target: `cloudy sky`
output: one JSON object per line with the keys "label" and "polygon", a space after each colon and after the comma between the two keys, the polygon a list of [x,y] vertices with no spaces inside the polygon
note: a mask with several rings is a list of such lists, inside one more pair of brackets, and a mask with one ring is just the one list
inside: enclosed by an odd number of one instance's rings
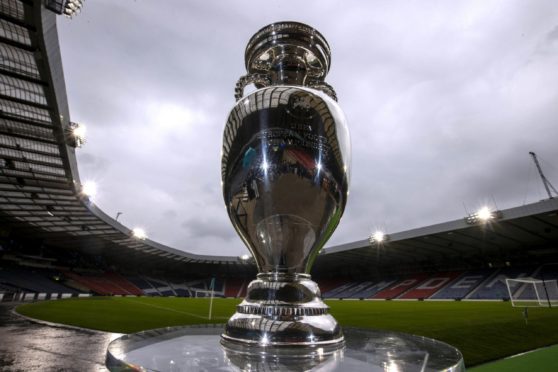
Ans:
{"label": "cloudy sky", "polygon": [[535,150],[549,179],[558,188],[558,3],[554,1],[345,1],[223,1],[89,0],[80,15],[71,20],[59,18],[58,24],[72,121],[87,124],[88,141],[78,154],[81,181],[95,180],[99,187],[96,204],[113,217],[122,212],[119,221],[129,227],[142,226],[152,239],[178,249],[205,254],[241,255],[247,252],[228,220],[220,188],[220,150],[225,120],[234,103],[233,90],[237,78],[245,73],[243,55],[247,40],[260,28],[275,21],[294,20],[312,25],[324,35],[332,47],[332,65],[327,81],[335,88],[351,129],[353,158],[351,192],[342,222],[327,246],[363,239],[376,229],[395,232],[460,218],[485,204],[502,209],[542,200],[547,196],[528,153]]}

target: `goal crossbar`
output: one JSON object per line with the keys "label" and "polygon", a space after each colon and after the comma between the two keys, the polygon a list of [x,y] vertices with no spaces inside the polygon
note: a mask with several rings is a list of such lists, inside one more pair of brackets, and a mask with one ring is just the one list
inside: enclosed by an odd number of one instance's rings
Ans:
{"label": "goal crossbar", "polygon": [[512,306],[517,307],[558,307],[558,284],[557,280],[544,280],[532,278],[518,278],[516,279],[506,278],[506,284]]}

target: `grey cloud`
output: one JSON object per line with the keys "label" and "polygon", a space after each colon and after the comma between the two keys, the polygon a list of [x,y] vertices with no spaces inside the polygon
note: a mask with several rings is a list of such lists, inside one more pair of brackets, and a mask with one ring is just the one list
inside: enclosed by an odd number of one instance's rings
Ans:
{"label": "grey cloud", "polygon": [[547,38],[547,39],[551,41],[558,40],[558,26],[556,26],[552,31],[548,33]]}
{"label": "grey cloud", "polygon": [[[558,124],[558,92],[556,2],[549,0],[534,4],[506,2],[411,3],[405,2],[303,2],[285,0],[254,7],[252,1],[212,2],[168,1],[164,3],[102,0],[87,3],[82,13],[71,20],[59,19],[59,28],[72,120],[88,124],[88,143],[78,152],[81,180],[96,179],[99,183],[98,205],[110,215],[123,211],[126,224],[143,226],[153,240],[194,252],[238,255],[246,251],[226,216],[220,188],[220,150],[224,121],[234,103],[233,90],[237,78],[245,73],[243,55],[247,39],[261,27],[276,20],[293,19],[313,25],[325,35],[333,50],[332,66],[327,81],[335,87],[351,128],[353,151],[351,191],[345,214],[329,245],[363,239],[377,227],[392,232],[464,217],[464,209],[495,201],[501,209],[544,198],[527,152],[534,151],[551,163],[558,158]],[[192,115],[192,120],[176,124],[163,109],[172,104]],[[558,170],[547,167],[547,177],[558,187]]]}
{"label": "grey cloud", "polygon": [[217,224],[213,221],[201,221],[194,218],[189,220],[182,222],[180,226],[184,229],[187,230],[191,237],[195,238],[212,237],[217,237],[222,239],[227,240],[237,237],[237,235],[234,230],[232,226]]}
{"label": "grey cloud", "polygon": [[168,219],[172,219],[176,218],[178,214],[176,210],[170,209],[163,212],[163,217],[167,218]]}

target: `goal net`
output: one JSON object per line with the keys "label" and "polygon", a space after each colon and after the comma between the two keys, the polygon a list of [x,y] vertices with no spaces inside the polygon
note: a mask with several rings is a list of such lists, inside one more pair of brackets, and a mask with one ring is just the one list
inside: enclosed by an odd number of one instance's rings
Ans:
{"label": "goal net", "polygon": [[531,278],[521,278],[519,279],[506,279],[506,284],[512,306],[517,307],[553,307],[558,306],[558,285],[557,280],[543,280]]}

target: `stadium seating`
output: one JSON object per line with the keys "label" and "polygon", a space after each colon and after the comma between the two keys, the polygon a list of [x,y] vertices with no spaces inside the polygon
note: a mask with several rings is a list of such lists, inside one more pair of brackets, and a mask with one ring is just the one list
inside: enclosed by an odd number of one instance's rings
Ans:
{"label": "stadium seating", "polygon": [[8,291],[20,292],[49,293],[60,293],[64,292],[71,293],[77,293],[77,291],[71,289],[61,284],[50,279],[50,278],[55,276],[55,273],[48,270],[38,269],[32,270],[28,268],[14,267],[5,267],[0,269],[0,284],[5,287]]}
{"label": "stadium seating", "polygon": [[316,279],[315,281],[319,286],[322,295],[342,285],[348,281],[346,280],[341,278],[337,278],[333,279],[329,278],[327,279]]}
{"label": "stadium seating", "polygon": [[558,280],[558,264],[547,264],[539,267],[532,275],[533,279],[542,280],[548,283],[542,286],[537,286],[537,290],[541,291],[541,293],[537,293],[534,285],[521,283],[511,288],[513,297],[519,300],[543,300],[549,297],[554,299],[556,295],[556,287],[547,281],[554,281]]}
{"label": "stadium seating", "polygon": [[334,297],[341,298],[351,298],[360,299],[369,298],[379,291],[383,289],[388,285],[394,282],[394,279],[389,281],[385,281],[375,282],[370,281],[358,282],[352,282],[350,286],[341,286],[333,293]]}
{"label": "stadium seating", "polygon": [[227,279],[225,282],[224,293],[224,297],[244,297],[246,292],[247,280],[241,279]]}
{"label": "stadium seating", "polygon": [[142,290],[150,289],[153,288],[147,281],[139,276],[127,276],[126,279]]}
{"label": "stadium seating", "polygon": [[398,297],[402,295],[414,287],[421,282],[425,280],[428,276],[425,274],[418,274],[413,276],[412,276],[396,282],[384,289],[376,293],[372,298],[377,299],[393,299]]}
{"label": "stadium seating", "polygon": [[123,294],[137,295],[141,295],[143,294],[142,290],[122,276],[114,272],[110,272],[105,274],[105,278],[114,284],[122,289],[127,293]]}
{"label": "stadium seating", "polygon": [[469,299],[482,299],[486,300],[491,299],[509,299],[509,295],[505,280],[507,278],[514,278],[531,277],[537,270],[537,268],[531,267],[509,267],[497,271],[469,294],[466,298]]}
{"label": "stadium seating", "polygon": [[345,283],[326,292],[322,294],[324,298],[342,298],[343,293],[351,287],[359,284],[359,282],[347,282],[349,283]]}
{"label": "stadium seating", "polygon": [[388,279],[373,283],[372,285],[368,286],[355,295],[355,297],[360,298],[372,298],[375,294],[384,289],[395,282],[398,279],[392,278],[388,278]]}
{"label": "stadium seating", "polygon": [[399,297],[399,299],[423,299],[430,298],[434,294],[443,288],[449,283],[461,274],[461,272],[441,272],[430,276],[421,283],[414,288],[408,291]]}
{"label": "stadium seating", "polygon": [[342,293],[341,297],[346,298],[359,298],[360,293],[366,289],[374,284],[372,281],[365,281],[363,282],[359,282],[347,289]]}
{"label": "stadium seating", "polygon": [[456,278],[447,285],[432,296],[431,299],[463,299],[480,284],[496,271],[493,269],[481,269],[479,270],[474,270],[466,272]]}
{"label": "stadium seating", "polygon": [[95,274],[79,274],[69,271],[64,273],[66,277],[88,288],[93,292],[100,295],[140,295],[143,293],[140,289],[120,275],[115,273],[108,273],[93,275]]}
{"label": "stadium seating", "polygon": [[152,287],[144,289],[144,293],[147,295],[158,296],[176,296],[176,294],[167,281],[163,279],[156,279],[149,277],[144,276],[143,279]]}
{"label": "stadium seating", "polygon": [[[250,278],[232,278],[212,280],[211,278],[197,279],[183,282],[173,279],[137,275],[125,277],[114,272],[93,271],[92,269],[82,269],[78,272],[69,270],[60,272],[44,268],[31,268],[10,264],[0,269],[0,293],[4,293],[4,299],[35,300],[70,297],[85,292],[101,295],[137,295],[191,297],[207,297],[212,294],[217,297],[245,297]],[[546,264],[538,267],[507,267],[500,269],[481,269],[462,272],[419,273],[404,278],[390,277],[375,281],[367,280],[360,281],[336,279],[318,280],[324,298],[412,300],[422,299],[443,300],[496,300],[509,299],[505,278],[531,277],[537,279],[558,280],[558,264]],[[518,283],[512,289],[513,298],[530,300],[538,298],[533,285]],[[214,290],[210,288],[213,280]]]}
{"label": "stadium seating", "polygon": [[545,264],[540,267],[533,275],[535,278],[543,280],[554,280],[558,279],[558,264]]}

